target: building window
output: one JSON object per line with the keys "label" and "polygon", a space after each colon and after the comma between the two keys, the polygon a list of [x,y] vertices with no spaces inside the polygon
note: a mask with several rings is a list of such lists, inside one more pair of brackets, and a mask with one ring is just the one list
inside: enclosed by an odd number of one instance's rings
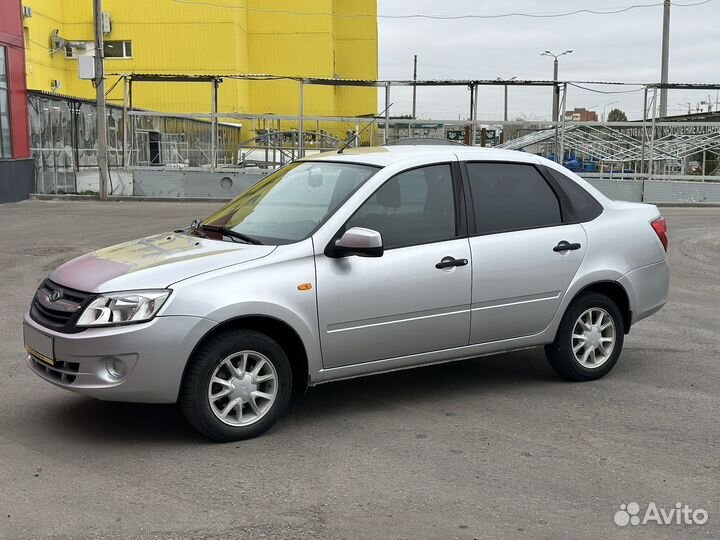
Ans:
{"label": "building window", "polygon": [[0,158],[12,158],[10,123],[8,80],[8,74],[6,57],[6,48],[0,45]]}
{"label": "building window", "polygon": [[[112,59],[127,58],[132,58],[132,45],[131,41],[105,41],[103,44],[104,57]],[[72,44],[65,47],[65,57],[69,59],[76,59],[81,56],[88,55],[94,55],[95,42],[72,42]]]}
{"label": "building window", "polygon": [[131,41],[104,41],[104,58],[132,58],[132,52]]}

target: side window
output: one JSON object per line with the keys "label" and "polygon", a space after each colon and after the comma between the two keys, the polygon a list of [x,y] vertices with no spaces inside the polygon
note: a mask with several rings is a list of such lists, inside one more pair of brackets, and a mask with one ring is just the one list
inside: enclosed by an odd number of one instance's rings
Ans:
{"label": "side window", "polygon": [[422,244],[451,239],[456,236],[456,224],[455,207],[451,169],[449,164],[442,164],[414,169],[397,175],[389,180],[366,201],[347,222],[346,229],[353,227],[364,227],[380,232],[386,249]]}
{"label": "side window", "polygon": [[603,207],[595,198],[576,182],[560,172],[549,167],[544,168],[557,183],[566,196],[569,203],[569,207],[565,212],[566,221],[583,222],[591,221],[600,215],[603,211]]}
{"label": "side window", "polygon": [[477,162],[467,164],[477,232],[483,234],[556,225],[562,223],[560,206],[557,196],[536,168],[532,165],[503,163],[485,163]]}

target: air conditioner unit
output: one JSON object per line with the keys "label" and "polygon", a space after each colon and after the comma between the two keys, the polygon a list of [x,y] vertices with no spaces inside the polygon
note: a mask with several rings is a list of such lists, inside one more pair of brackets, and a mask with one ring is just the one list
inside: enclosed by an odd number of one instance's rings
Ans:
{"label": "air conditioner unit", "polygon": [[112,26],[110,13],[106,12],[102,12],[102,30],[103,34],[107,34],[111,33]]}
{"label": "air conditioner unit", "polygon": [[50,40],[50,50],[51,54],[60,50],[64,50],[67,45],[67,41],[59,35],[59,29],[53,29],[51,33]]}
{"label": "air conditioner unit", "polygon": [[31,18],[33,14],[32,9],[30,6],[22,6],[22,10],[23,18]]}

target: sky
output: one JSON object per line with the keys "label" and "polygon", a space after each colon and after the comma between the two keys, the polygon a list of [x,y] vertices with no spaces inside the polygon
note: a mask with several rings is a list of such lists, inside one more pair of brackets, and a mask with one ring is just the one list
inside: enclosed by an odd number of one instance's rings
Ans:
{"label": "sky", "polygon": [[[539,54],[546,49],[558,53],[572,48],[573,53],[560,58],[560,80],[587,81],[660,82],[663,7],[660,0],[378,0],[379,54],[380,79],[412,79],[413,54],[418,54],[418,79],[483,79],[510,78],[542,80],[552,79],[553,59]],[[701,0],[674,0],[671,11],[669,82],[720,83],[720,0],[711,0],[704,5],[681,7]],[[623,87],[592,86],[604,92],[621,90],[627,93],[605,94],[569,87],[567,109],[583,107],[603,113],[617,107],[625,111],[630,120],[642,118],[643,92],[636,86]],[[417,117],[455,120],[469,115],[469,91],[464,87],[451,88],[419,88],[417,94]],[[552,106],[552,90],[548,88],[529,88],[511,87],[509,91],[509,119],[550,119]],[[421,14],[438,16],[487,15],[514,13],[546,14],[584,9],[609,10],[634,5],[650,6],[612,15],[580,14],[555,18],[510,17],[506,18],[441,20],[411,18],[391,19],[382,16]],[[478,119],[503,119],[503,87],[480,87],[478,103]],[[668,91],[668,114],[687,113],[689,101],[694,109],[699,101],[709,101],[708,91]],[[411,88],[399,88],[391,90],[392,116],[411,112]],[[384,109],[384,95],[382,91],[380,110]],[[712,91],[711,102],[719,97]]]}

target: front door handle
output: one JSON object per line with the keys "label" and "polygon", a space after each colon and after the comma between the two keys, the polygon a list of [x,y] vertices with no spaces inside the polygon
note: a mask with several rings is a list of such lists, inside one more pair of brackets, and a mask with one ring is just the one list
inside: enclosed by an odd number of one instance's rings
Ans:
{"label": "front door handle", "polygon": [[447,257],[442,258],[440,262],[439,262],[434,266],[438,269],[444,269],[457,266],[464,266],[468,264],[468,259],[456,259],[450,256],[445,256]]}
{"label": "front door handle", "polygon": [[570,243],[564,240],[558,243],[553,249],[553,251],[558,252],[563,252],[571,250],[577,250],[581,248],[581,243]]}

